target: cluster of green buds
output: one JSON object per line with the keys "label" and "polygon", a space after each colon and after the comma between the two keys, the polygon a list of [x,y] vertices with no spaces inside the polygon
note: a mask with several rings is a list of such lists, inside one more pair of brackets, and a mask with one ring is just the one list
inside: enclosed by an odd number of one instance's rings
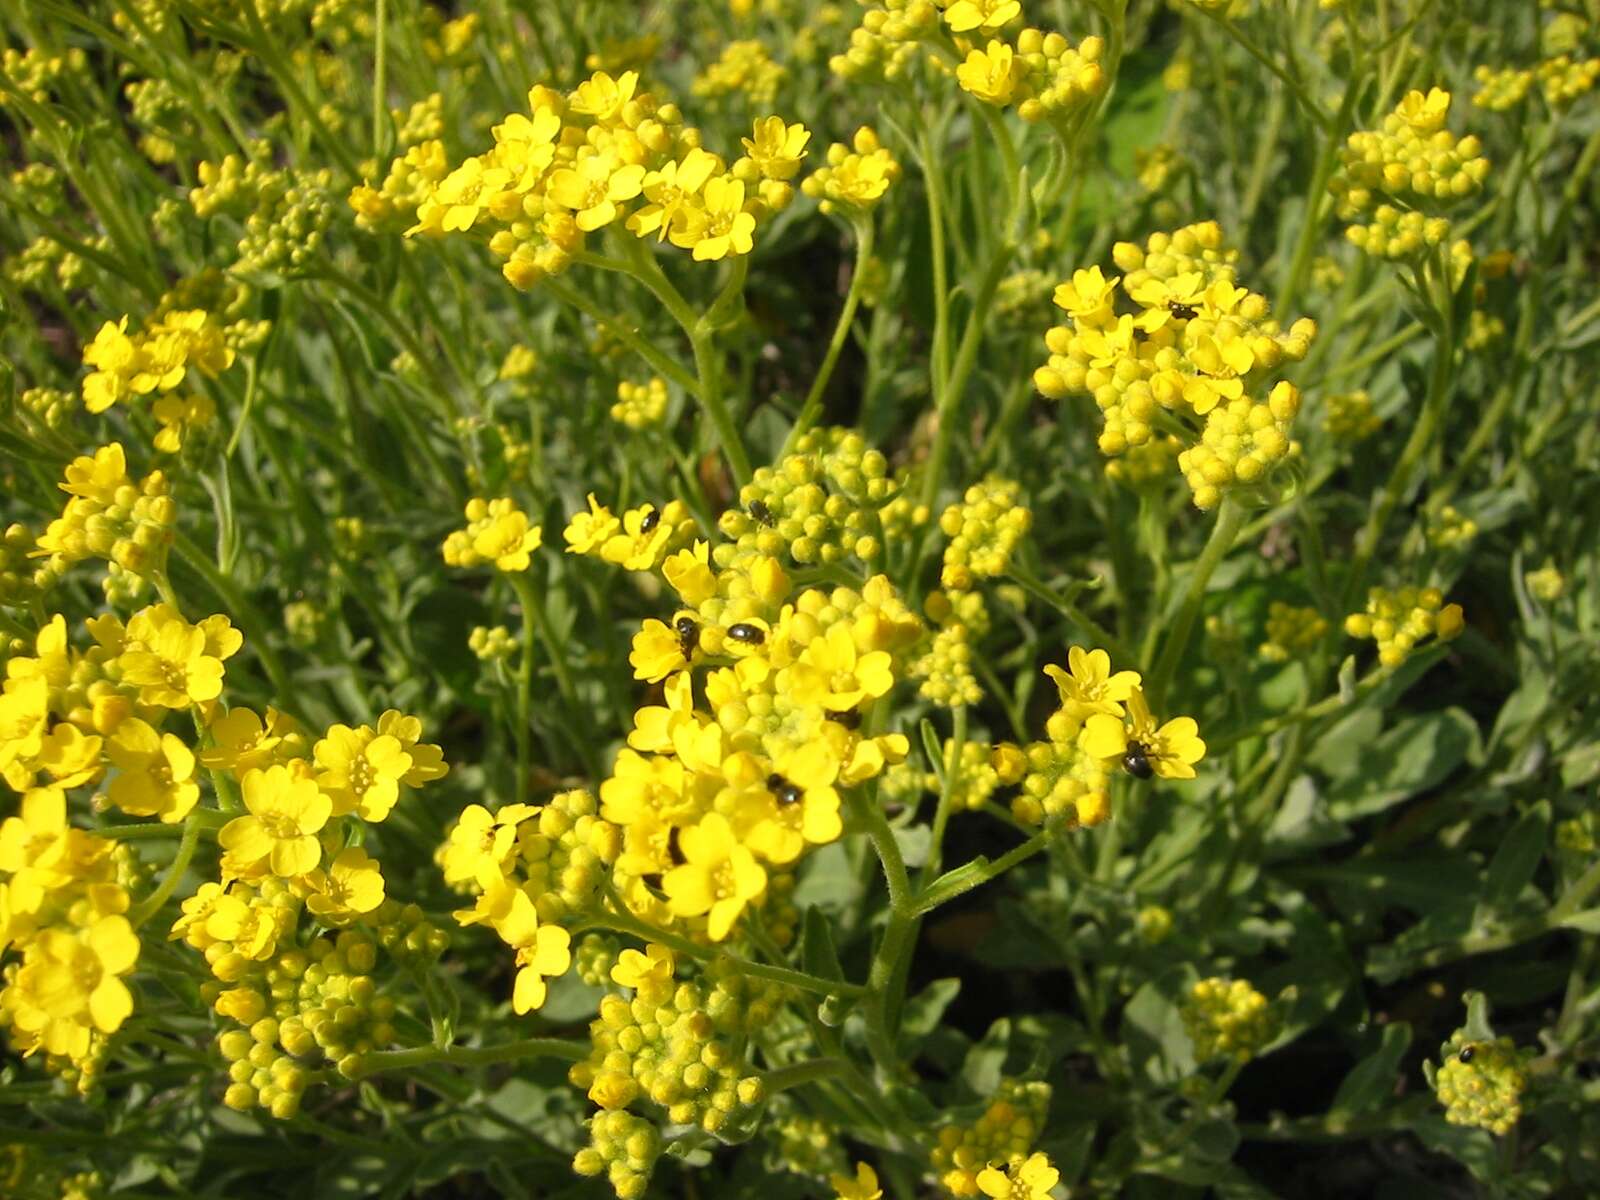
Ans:
{"label": "cluster of green buds", "polygon": [[1191,987],[1180,1009],[1181,1018],[1194,1047],[1195,1061],[1203,1063],[1220,1058],[1228,1058],[1240,1063],[1246,1062],[1276,1037],[1281,1023],[1269,1000],[1246,981],[1213,977],[1198,981]]}
{"label": "cluster of green buds", "polygon": [[1260,656],[1270,662],[1281,663],[1311,651],[1327,635],[1329,624],[1314,607],[1295,606],[1279,601],[1272,601],[1269,606],[1265,630],[1266,636],[1259,648]]}
{"label": "cluster of green buds", "polygon": [[610,419],[638,433],[660,425],[666,417],[669,396],[666,382],[658,376],[644,382],[620,381],[616,389],[617,401],[610,408]]}
{"label": "cluster of green buds", "polygon": [[1352,443],[1364,440],[1376,433],[1382,424],[1382,418],[1376,413],[1369,393],[1363,389],[1345,393],[1338,393],[1327,396],[1324,401],[1323,429],[1329,436],[1338,440]]}
{"label": "cluster of green buds", "polygon": [[1437,1098],[1445,1106],[1447,1122],[1481,1128],[1501,1136],[1509,1132],[1522,1116],[1522,1097],[1529,1083],[1527,1063],[1533,1056],[1533,1050],[1519,1050],[1509,1036],[1470,1041],[1460,1031],[1442,1047],[1443,1063],[1431,1075]]}
{"label": "cluster of green buds", "polygon": [[866,562],[880,556],[884,543],[879,510],[896,496],[900,483],[889,474],[887,459],[857,432],[834,428],[812,430],[798,440],[793,452],[769,467],[761,467],[739,493],[740,507],[724,512],[718,526],[727,540],[713,550],[714,560],[720,568],[754,552],[776,558],[784,554],[799,565],[836,563],[851,555]]}
{"label": "cluster of green buds", "polygon": [[876,3],[868,3],[859,25],[851,32],[848,48],[829,59],[830,70],[843,79],[853,81],[894,81],[902,78],[920,58],[919,44],[938,30],[939,10],[932,0],[881,0]]}
{"label": "cluster of green buds", "polygon": [[1464,630],[1464,615],[1460,604],[1445,605],[1440,589],[1407,587],[1392,591],[1381,587],[1373,587],[1369,591],[1365,612],[1350,614],[1345,620],[1345,631],[1351,637],[1376,640],[1380,663],[1386,667],[1395,667],[1402,663],[1421,642],[1431,636],[1448,642]]}
{"label": "cluster of green buds", "polygon": [[727,1136],[750,1127],[767,1096],[761,1078],[749,1071],[749,1037],[771,1021],[785,1000],[782,986],[750,979],[713,962],[698,981],[677,981],[675,956],[665,947],[651,943],[645,951],[623,950],[609,973],[612,983],[632,991],[631,999],[614,991],[602,999],[598,1019],[590,1024],[592,1053],[569,1070],[569,1077],[602,1111],[591,1124],[591,1143],[574,1160],[575,1169],[582,1175],[606,1173],[622,1200],[643,1194],[658,1146],[650,1120],[626,1111],[637,1103],[653,1104],[675,1125],[696,1125],[708,1133]]}
{"label": "cluster of green buds", "polygon": [[35,554],[37,543],[34,534],[24,524],[14,523],[7,527],[0,541],[0,605],[11,607],[26,607],[49,591],[59,576],[61,566]]}
{"label": "cluster of green buds", "polygon": [[469,633],[468,646],[480,661],[502,661],[508,659],[515,653],[517,646],[516,640],[508,628],[502,625],[491,626],[475,626]]}
{"label": "cluster of green buds", "polygon": [[961,502],[948,507],[940,518],[940,528],[950,540],[944,552],[941,585],[952,591],[968,591],[979,578],[991,578],[1004,574],[1016,546],[1031,527],[1031,510],[1020,502],[1020,487],[1014,482],[991,478],[968,487]]}

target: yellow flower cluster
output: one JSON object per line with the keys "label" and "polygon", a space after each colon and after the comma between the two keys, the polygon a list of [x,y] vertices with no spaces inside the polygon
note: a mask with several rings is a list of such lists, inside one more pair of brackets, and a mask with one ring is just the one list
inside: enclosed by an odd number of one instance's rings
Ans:
{"label": "yellow flower cluster", "polygon": [[46,556],[50,576],[58,576],[71,565],[89,558],[103,558],[119,569],[140,577],[163,569],[176,518],[176,508],[169,495],[169,484],[162,471],[154,471],[136,484],[128,475],[124,450],[118,442],[98,449],[93,456],[80,456],[67,466],[61,488],[69,497],[61,516],[53,519],[30,552],[30,556]]}
{"label": "yellow flower cluster", "polygon": [[599,1112],[590,1123],[591,1143],[575,1156],[573,1166],[576,1173],[586,1176],[605,1174],[620,1200],[635,1200],[645,1194],[650,1175],[661,1150],[661,1138],[658,1128],[647,1119],[621,1109]]}
{"label": "yellow flower cluster", "polygon": [[1593,89],[1600,76],[1600,56],[1576,61],[1564,54],[1541,63],[1537,69],[1537,75],[1547,102],[1552,108],[1563,108]]}
{"label": "yellow flower cluster", "polygon": [[589,555],[630,570],[647,571],[659,568],[668,555],[693,541],[696,524],[686,505],[675,499],[663,506],[647,503],[625,511],[620,518],[589,494],[588,510],[574,515],[563,533],[568,552]]}
{"label": "yellow flower cluster", "polygon": [[1566,580],[1554,564],[1547,561],[1543,567],[1537,570],[1527,572],[1525,579],[1527,587],[1534,597],[1546,603],[1552,603],[1562,597],[1566,590]]}
{"label": "yellow flower cluster", "polygon": [[1475,68],[1474,77],[1479,85],[1473,101],[1476,106],[1492,111],[1506,111],[1515,107],[1524,99],[1535,81],[1535,74],[1532,70],[1510,67],[1495,69],[1486,64],[1480,64]]}
{"label": "yellow flower cluster", "polygon": [[923,680],[918,695],[934,704],[949,708],[976,704],[982,699],[983,693],[972,668],[973,651],[971,641],[976,633],[960,622],[944,626],[936,632],[927,650],[911,664],[910,675]]}
{"label": "yellow flower cluster", "polygon": [[1016,546],[1032,526],[1031,510],[1019,502],[1020,488],[1013,482],[992,478],[970,486],[959,503],[950,505],[940,517],[940,528],[950,540],[944,551],[940,585],[951,591],[971,590],[978,579],[1004,575]]}
{"label": "yellow flower cluster", "polygon": [[715,100],[737,94],[753,105],[767,106],[773,102],[788,73],[781,64],[774,62],[762,42],[754,39],[729,41],[717,60],[707,65],[693,80],[691,90],[695,96]]}
{"label": "yellow flower cluster", "polygon": [[1105,94],[1109,80],[1098,63],[1105,50],[1102,38],[1091,36],[1074,48],[1063,35],[1028,27],[1019,34],[1015,46],[992,38],[982,50],[972,49],[955,71],[959,86],[980,100],[998,106],[1014,105],[1024,121],[1066,124]]}
{"label": "yellow flower cluster", "polygon": [[1444,605],[1442,593],[1436,588],[1407,587],[1394,591],[1374,586],[1369,591],[1365,612],[1350,614],[1345,620],[1345,632],[1352,637],[1376,640],[1380,663],[1388,668],[1400,665],[1420,643],[1431,635],[1448,642],[1464,630],[1464,615],[1460,604]]}
{"label": "yellow flower cluster", "polygon": [[[1445,126],[1452,96],[1434,87],[1428,93],[1412,90],[1384,120],[1379,130],[1352,133],[1341,151],[1341,169],[1330,179],[1329,188],[1339,199],[1339,216],[1351,222],[1346,231],[1349,240],[1371,256],[1395,259],[1406,258],[1447,240],[1451,223],[1437,211],[1479,191],[1490,167],[1475,136],[1457,139]],[[1370,224],[1355,219],[1370,216]]]}
{"label": "yellow flower cluster", "polygon": [[833,73],[848,81],[878,80],[892,82],[903,79],[911,67],[922,60],[922,43],[937,32],[940,12],[933,0],[863,0],[865,11],[858,26],[851,32],[848,49],[829,58],[829,68]]}
{"label": "yellow flower cluster", "polygon": [[1281,1022],[1267,998],[1246,981],[1213,977],[1198,981],[1192,986],[1180,1009],[1180,1016],[1194,1046],[1195,1060],[1202,1064],[1218,1058],[1228,1058],[1241,1063],[1246,1062],[1276,1037]]}
{"label": "yellow flower cluster", "polygon": [[1327,634],[1329,627],[1328,623],[1315,608],[1289,605],[1280,601],[1271,601],[1265,626],[1266,637],[1259,648],[1260,656],[1270,662],[1281,663],[1305,654],[1315,648]]}
{"label": "yellow flower cluster", "polygon": [[669,396],[666,381],[658,377],[653,377],[642,383],[623,380],[617,385],[617,401],[610,408],[610,418],[632,431],[640,432],[662,425],[666,416]]}
{"label": "yellow flower cluster", "polygon": [[84,408],[95,414],[135,397],[156,394],[154,414],[164,427],[155,440],[156,449],[171,452],[178,450],[185,427],[209,423],[214,411],[209,400],[197,395],[187,398],[173,394],[185,380],[191,367],[207,378],[214,378],[234,362],[236,353],[225,343],[222,329],[203,310],[169,311],[135,334],[127,334],[128,318],[104,324],[83,351],[84,364],[93,369],[81,384]]}
{"label": "yellow flower cluster", "polygon": [[443,560],[452,567],[471,568],[491,562],[497,570],[507,572],[521,572],[529,569],[532,553],[540,547],[542,540],[542,527],[530,523],[526,514],[509,497],[490,500],[476,497],[467,502],[465,513],[468,523],[464,529],[452,531],[442,545]]}
{"label": "yellow flower cluster", "polygon": [[[1265,484],[1272,468],[1294,452],[1288,430],[1300,403],[1297,389],[1281,380],[1265,401],[1253,401],[1247,392],[1266,374],[1305,356],[1317,329],[1314,322],[1302,318],[1285,333],[1272,317],[1267,299],[1235,285],[1231,262],[1237,252],[1225,249],[1220,228],[1210,222],[1152,236],[1144,248],[1120,242],[1112,254],[1127,276],[1107,279],[1097,266],[1080,270],[1056,289],[1055,303],[1069,314],[1071,325],[1051,327],[1045,338],[1051,357],[1033,376],[1039,391],[1053,399],[1087,391],[1104,416],[1099,448],[1112,457],[1152,441],[1161,425],[1183,430],[1185,445],[1178,462],[1201,508],[1212,508],[1228,490]],[[1118,285],[1139,308],[1137,314],[1115,312]]]}
{"label": "yellow flower cluster", "polygon": [[679,110],[638,89],[638,75],[630,70],[617,78],[598,71],[566,96],[540,85],[528,93],[528,113],[513,113],[493,129],[494,148],[468,159],[432,187],[410,232],[437,235],[475,230],[487,232],[490,249],[503,261],[503,273],[513,285],[524,290],[565,269],[584,247],[587,236],[619,222],[639,238],[652,238],[691,250],[697,262],[750,253],[755,226],[789,204],[808,132],[773,116],[756,122],[753,138],[744,139],[746,154],[729,168],[721,157],[702,148],[699,130],[683,125]]}
{"label": "yellow flower cluster", "polygon": [[[0,824],[0,913],[4,913],[0,949],[20,956],[20,964],[7,967],[0,995],[0,1018],[6,1023],[12,1047],[28,1056],[43,1050],[56,1069],[80,1071],[80,1087],[88,1089],[107,1036],[116,1031],[132,1012],[132,997],[123,979],[137,963],[141,945],[127,918],[132,857],[115,843],[69,825],[64,787],[73,784],[59,780],[51,785],[24,788],[19,813]],[[14,689],[9,679],[0,706],[0,761],[27,748],[15,739],[22,693],[43,687],[43,680],[31,687]],[[6,773],[10,783],[17,760],[11,758]]]}
{"label": "yellow flower cluster", "polygon": [[1376,433],[1382,424],[1382,418],[1375,412],[1369,392],[1363,389],[1326,396],[1323,429],[1329,436],[1342,441],[1355,442],[1364,440]]}
{"label": "yellow flower cluster", "polygon": [[249,149],[249,161],[231,153],[218,163],[201,162],[196,169],[199,185],[190,191],[188,199],[193,214],[204,221],[222,214],[243,225],[231,271],[244,276],[261,276],[270,281],[299,273],[319,260],[326,230],[333,213],[332,185],[334,178],[332,170],[300,171],[273,166],[271,144],[257,141]]}
{"label": "yellow flower cluster", "polygon": [[1206,750],[1194,719],[1182,716],[1158,725],[1144,696],[1140,674],[1132,671],[1112,672],[1109,654],[1099,649],[1088,651],[1076,646],[1069,648],[1067,670],[1051,664],[1044,671],[1057,685],[1060,706],[1046,722],[1047,740],[1022,747],[997,747],[995,765],[1002,782],[1021,782],[1021,791],[1011,804],[1017,820],[1036,825],[1062,819],[1070,826],[1094,826],[1110,818],[1110,778],[1119,767],[1135,778],[1191,779]]}
{"label": "yellow flower cluster", "polygon": [[718,546],[713,556],[720,566],[752,552],[778,558],[786,553],[796,564],[837,563],[851,556],[868,563],[881,555],[886,535],[884,524],[886,509],[900,494],[902,481],[889,475],[887,459],[857,432],[838,428],[811,430],[796,441],[794,451],[771,466],[758,467],[750,483],[740,489],[740,507],[723,513],[718,529],[729,541]]}
{"label": "yellow flower cluster", "polygon": [[979,1178],[992,1169],[991,1164],[1024,1164],[1043,1130],[1052,1090],[1048,1083],[1004,1078],[982,1114],[970,1125],[946,1125],[937,1130],[937,1140],[930,1154],[930,1163],[947,1192],[957,1197],[994,1196],[1007,1194],[985,1191]]}
{"label": "yellow flower cluster", "polygon": [[500,624],[492,627],[476,626],[469,633],[468,644],[475,656],[483,661],[501,661],[509,658],[516,650],[516,642],[508,628]]}
{"label": "yellow flower cluster", "polygon": [[349,193],[347,202],[356,215],[356,226],[368,232],[401,233],[416,221],[417,211],[435,187],[449,172],[448,156],[441,140],[431,139],[412,146],[391,161],[382,181],[375,187],[368,183],[356,185]]}
{"label": "yellow flower cluster", "polygon": [[1130,447],[1123,455],[1108,460],[1105,465],[1105,472],[1108,478],[1134,489],[1154,487],[1170,477],[1184,445],[1175,435],[1159,435],[1140,445]]}
{"label": "yellow flower cluster", "polygon": [[1518,1123],[1522,1111],[1521,1098],[1528,1085],[1527,1064],[1534,1052],[1519,1050],[1510,1037],[1471,1041],[1458,1034],[1443,1048],[1445,1057],[1434,1078],[1436,1096],[1445,1107],[1447,1122],[1485,1129],[1497,1135],[1505,1135]]}
{"label": "yellow flower cluster", "polygon": [[802,189],[808,197],[817,198],[822,212],[855,215],[870,212],[882,198],[890,185],[900,177],[901,168],[889,150],[882,146],[875,132],[869,126],[862,126],[856,132],[850,144],[833,143],[826,153],[827,166],[817,169],[802,182]]}

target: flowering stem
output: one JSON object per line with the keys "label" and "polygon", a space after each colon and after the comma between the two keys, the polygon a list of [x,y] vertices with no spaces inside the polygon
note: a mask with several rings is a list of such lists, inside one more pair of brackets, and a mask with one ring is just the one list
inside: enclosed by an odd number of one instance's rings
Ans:
{"label": "flowering stem", "polygon": [[940,391],[938,402],[938,424],[923,483],[922,502],[931,507],[937,497],[954,429],[959,413],[967,379],[975,365],[978,350],[994,294],[1017,247],[1008,232],[993,257],[976,293],[954,364]]}
{"label": "flowering stem", "polygon": [[182,838],[166,874],[157,889],[130,911],[128,921],[136,930],[160,909],[171,896],[185,873],[197,847],[202,823],[198,810],[194,810],[184,823]]}
{"label": "flowering stem", "polygon": [[1441,251],[1437,247],[1432,262],[1439,277],[1436,282],[1441,294],[1434,301],[1441,322],[1428,389],[1416,425],[1370,514],[1358,538],[1343,596],[1347,611],[1364,585],[1367,570],[1385,527],[1409,487],[1414,473],[1434,443],[1434,437],[1447,406],[1454,374],[1455,340],[1454,318],[1448,271]]}
{"label": "flowering stem", "polygon": [[693,396],[698,395],[698,383],[695,376],[619,317],[606,315],[577,289],[571,288],[553,276],[541,282],[539,287],[558,300],[584,313],[648,362],[651,367]]}
{"label": "flowering stem", "polygon": [[720,959],[730,964],[738,973],[775,982],[816,994],[854,997],[864,995],[867,989],[860,985],[829,979],[791,968],[753,962],[706,947],[644,921],[624,911],[611,910],[595,914],[586,919],[586,925],[630,934],[648,942],[661,944],[684,956],[702,960]]}
{"label": "flowering stem", "polygon": [[1167,688],[1187,646],[1203,603],[1207,585],[1213,573],[1233,544],[1244,521],[1244,510],[1230,499],[1224,498],[1218,508],[1217,518],[1210,537],[1190,576],[1188,589],[1183,605],[1163,647],[1161,656],[1152,669],[1147,686],[1158,709],[1164,702]]}
{"label": "flowering stem", "polygon": [[1055,592],[1019,563],[1013,561],[1007,568],[1007,575],[1028,593],[1058,611],[1092,640],[1096,646],[1107,650],[1115,660],[1126,663],[1134,663],[1136,656],[1121,640],[1069,600]]}
{"label": "flowering stem", "polygon": [[825,1057],[794,1064],[765,1072],[761,1077],[765,1092],[770,1095],[819,1080],[848,1074],[850,1064],[845,1059],[836,1057]]}
{"label": "flowering stem", "polygon": [[554,1058],[572,1062],[582,1061],[592,1052],[588,1043],[554,1038],[530,1038],[498,1045],[481,1047],[451,1046],[442,1047],[426,1046],[402,1050],[369,1052],[360,1056],[352,1078],[358,1080],[383,1071],[405,1070],[437,1063],[463,1067],[482,1066],[535,1058]]}
{"label": "flowering stem", "polygon": [[853,222],[857,244],[854,267],[844,303],[826,353],[793,426],[785,441],[780,457],[791,453],[797,440],[815,424],[821,412],[823,395],[849,333],[859,304],[865,270],[873,248],[874,227],[869,217]]}
{"label": "flowering stem", "polygon": [[247,641],[260,661],[278,695],[285,698],[294,694],[289,678],[280,659],[267,641],[266,632],[268,624],[262,615],[244,595],[181,530],[175,530],[173,546],[181,560],[194,570],[219,598],[231,616],[237,617],[241,625],[247,625]]}
{"label": "flowering stem", "polygon": [[913,911],[920,916],[990,881],[1046,848],[1049,836],[1047,832],[1041,832],[992,861],[980,856],[961,867],[948,872],[919,895],[913,905]]}

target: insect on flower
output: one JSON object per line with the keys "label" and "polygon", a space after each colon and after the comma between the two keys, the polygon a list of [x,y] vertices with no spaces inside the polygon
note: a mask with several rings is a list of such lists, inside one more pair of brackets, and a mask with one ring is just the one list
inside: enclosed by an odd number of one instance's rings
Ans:
{"label": "insect on flower", "polygon": [[650,510],[642,518],[639,525],[640,534],[649,534],[655,529],[661,519],[661,510],[657,507],[652,506]]}
{"label": "insect on flower", "polygon": [[1138,779],[1147,780],[1153,777],[1154,769],[1148,758],[1148,749],[1141,741],[1130,741],[1120,763],[1128,773]]}
{"label": "insect on flower", "polygon": [[779,774],[774,773],[769,775],[766,782],[769,790],[780,805],[790,805],[800,802],[803,797],[802,789]]}
{"label": "insect on flower", "polygon": [[680,653],[685,660],[689,660],[698,644],[699,624],[691,617],[687,615],[680,615],[674,622],[674,629],[677,635]]}
{"label": "insect on flower", "polygon": [[760,524],[769,528],[776,526],[769,506],[759,498],[750,502],[748,509],[750,516]]}
{"label": "insect on flower", "polygon": [[729,638],[742,644],[753,646],[763,644],[766,635],[759,626],[744,622],[740,622],[729,626],[726,631]]}

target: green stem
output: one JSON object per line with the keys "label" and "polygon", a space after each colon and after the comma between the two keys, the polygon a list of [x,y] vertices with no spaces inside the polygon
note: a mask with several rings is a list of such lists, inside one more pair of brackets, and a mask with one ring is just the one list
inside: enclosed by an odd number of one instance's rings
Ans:
{"label": "green stem", "polygon": [[932,449],[925,471],[921,501],[930,507],[935,503],[943,475],[955,426],[958,420],[967,380],[974,366],[993,297],[1016,249],[1008,231],[993,257],[976,293],[954,364],[939,398],[938,409],[938,424]]}
{"label": "green stem", "polygon": [[181,560],[197,573],[223,603],[230,616],[235,617],[245,633],[247,642],[260,661],[281,701],[286,703],[293,692],[290,680],[275,650],[270,645],[267,634],[268,623],[250,600],[181,531],[176,531],[173,546]]}
{"label": "green stem", "polygon": [[1222,27],[1245,51],[1263,65],[1281,81],[1313,121],[1325,131],[1331,130],[1333,122],[1331,117],[1316,99],[1305,89],[1303,85],[1262,48],[1258,43],[1222,13],[1201,9],[1202,13]]}
{"label": "green stem", "polygon": [[130,911],[128,918],[135,931],[157,913],[172,895],[187,869],[198,844],[202,822],[195,809],[185,821],[181,840],[173,859],[161,883],[153,892]]}
{"label": "green stem", "polygon": [[761,1076],[766,1094],[770,1095],[820,1080],[848,1075],[850,1064],[842,1058],[825,1057],[794,1064],[769,1071]]}
{"label": "green stem", "polygon": [[554,1058],[570,1062],[580,1062],[593,1051],[589,1043],[555,1038],[531,1038],[494,1046],[478,1047],[454,1046],[441,1047],[427,1046],[401,1050],[371,1052],[360,1056],[352,1078],[358,1080],[380,1072],[411,1069],[434,1064],[473,1067],[538,1058]]}
{"label": "green stem", "polygon": [[1120,639],[1070,601],[1056,593],[1019,563],[1013,562],[1007,568],[1007,575],[1028,593],[1058,611],[1072,624],[1089,637],[1095,646],[1106,649],[1116,661],[1131,665],[1137,658]]}
{"label": "green stem", "polygon": [[567,304],[588,316],[648,362],[652,368],[693,396],[697,396],[699,386],[695,376],[669,355],[624,322],[622,318],[605,314],[581,292],[552,277],[541,282],[540,288],[563,303]]}
{"label": "green stem", "polygon": [[386,141],[382,134],[388,117],[387,102],[387,0],[376,0],[375,17],[375,55],[372,103],[372,153],[374,160],[379,162],[380,168]]}
{"label": "green stem", "polygon": [[918,877],[918,891],[922,890],[939,872],[943,841],[951,812],[956,786],[959,779],[962,751],[966,740],[967,726],[967,710],[965,705],[959,705],[954,709],[952,738],[942,764],[940,793],[933,823],[928,853]]}
{"label": "green stem", "polygon": [[920,894],[913,905],[913,911],[920,916],[990,881],[1046,848],[1049,836],[1048,832],[1041,832],[992,861],[979,856],[962,867],[949,872]]}
{"label": "green stem", "polygon": [[1164,704],[1167,689],[1186,649],[1204,601],[1206,588],[1213,573],[1232,546],[1244,521],[1244,510],[1230,498],[1224,498],[1218,509],[1217,518],[1210,537],[1191,573],[1188,588],[1183,605],[1163,647],[1161,655],[1151,672],[1147,687],[1157,708]]}
{"label": "green stem", "polygon": [[862,284],[873,248],[874,227],[869,217],[853,222],[857,244],[854,268],[843,306],[825,355],[792,428],[785,441],[780,457],[790,453],[799,437],[815,425],[822,408],[822,398],[851,329],[861,296]]}

